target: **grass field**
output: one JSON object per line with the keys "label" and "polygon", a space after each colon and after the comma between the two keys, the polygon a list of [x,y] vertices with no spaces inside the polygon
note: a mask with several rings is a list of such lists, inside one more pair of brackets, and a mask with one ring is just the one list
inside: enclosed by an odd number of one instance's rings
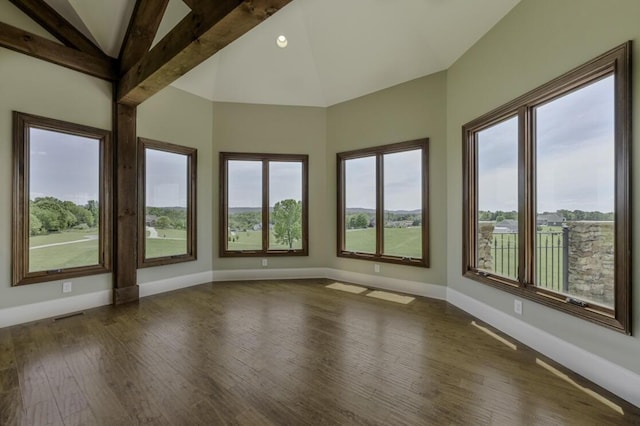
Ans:
{"label": "grass field", "polygon": [[158,238],[149,238],[149,232],[147,232],[145,251],[145,257],[148,259],[171,256],[182,255],[187,253],[187,241],[186,230],[164,229],[157,229]]}
{"label": "grass field", "polygon": [[[410,227],[406,228],[384,228],[384,254],[403,257],[422,258],[421,244],[422,232],[422,227]],[[375,228],[367,228],[365,229],[359,229],[347,230],[345,237],[345,247],[347,251],[366,253],[375,253],[376,244],[375,239]]]}
{"label": "grass field", "polygon": [[[236,241],[228,241],[227,246],[228,250],[262,250],[262,231],[236,231]],[[275,242],[275,238],[272,232],[270,234],[270,249],[279,250],[285,250],[289,249],[288,245],[279,244]],[[296,241],[293,245],[293,249],[302,249],[302,241]]]}
{"label": "grass field", "polygon": [[33,272],[92,265],[98,264],[99,258],[99,249],[97,229],[92,229],[88,230],[73,230],[45,235],[30,237],[29,242],[30,251],[29,256],[29,271]]}

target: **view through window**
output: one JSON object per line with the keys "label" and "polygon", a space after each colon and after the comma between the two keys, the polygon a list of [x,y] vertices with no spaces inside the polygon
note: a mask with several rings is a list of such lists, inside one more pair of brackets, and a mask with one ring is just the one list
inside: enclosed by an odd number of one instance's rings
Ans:
{"label": "view through window", "polygon": [[221,153],[222,172],[221,179],[221,203],[223,222],[221,233],[221,255],[226,256],[252,256],[265,254],[276,255],[306,255],[308,251],[306,193],[307,195],[307,171],[308,157],[304,155]]}
{"label": "view through window", "polygon": [[139,249],[141,267],[195,259],[195,211],[196,149],[140,138],[139,142],[140,146],[141,176],[144,176],[144,188],[140,192],[144,214],[140,217],[145,221],[141,227],[144,231],[143,245]]}
{"label": "view through window", "polygon": [[108,236],[109,216],[104,195],[109,173],[106,169],[110,163],[105,157],[110,148],[109,132],[31,115],[14,113],[16,125],[15,149],[16,163],[23,165],[17,169],[16,181],[18,185],[14,207],[14,284],[23,284],[61,278],[67,276],[106,272],[109,258],[105,253]]}
{"label": "view through window", "polygon": [[428,140],[424,139],[337,154],[340,181],[338,183],[339,224],[338,235],[338,256],[349,257],[396,263],[402,263],[424,266],[428,265],[428,242],[426,220],[427,216],[427,190]]}

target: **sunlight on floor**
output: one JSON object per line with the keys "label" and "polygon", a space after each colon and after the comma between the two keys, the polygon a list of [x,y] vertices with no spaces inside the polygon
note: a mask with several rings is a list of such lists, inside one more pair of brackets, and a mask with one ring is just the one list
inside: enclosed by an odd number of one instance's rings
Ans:
{"label": "sunlight on floor", "polygon": [[475,327],[479,329],[490,336],[499,341],[508,347],[514,350],[517,350],[517,346],[485,327],[478,324],[474,321],[470,323]]}
{"label": "sunlight on floor", "polygon": [[624,410],[618,405],[601,395],[591,389],[585,387],[577,383],[567,375],[558,370],[547,363],[537,358],[535,363],[544,368],[548,371],[567,382],[615,411],[620,414],[624,416]]}

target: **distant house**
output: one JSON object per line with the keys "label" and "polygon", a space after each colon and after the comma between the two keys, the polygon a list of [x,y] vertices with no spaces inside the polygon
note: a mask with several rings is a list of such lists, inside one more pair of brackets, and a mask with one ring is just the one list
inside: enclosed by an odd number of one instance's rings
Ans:
{"label": "distant house", "polygon": [[155,227],[157,219],[157,216],[155,215],[147,215],[146,214],[145,219],[146,226]]}
{"label": "distant house", "polygon": [[506,219],[496,223],[494,228],[493,233],[518,233],[518,220]]}
{"label": "distant house", "polygon": [[538,215],[536,221],[538,226],[562,226],[566,219],[562,215],[555,213],[551,213],[549,214],[542,214]]}

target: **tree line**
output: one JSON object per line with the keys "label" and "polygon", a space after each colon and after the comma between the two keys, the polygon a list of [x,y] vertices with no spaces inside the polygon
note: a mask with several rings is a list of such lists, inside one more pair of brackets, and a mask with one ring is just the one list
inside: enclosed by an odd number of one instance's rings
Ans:
{"label": "tree line", "polygon": [[62,231],[70,229],[86,229],[93,228],[98,224],[99,218],[99,207],[98,202],[94,200],[90,200],[84,205],[78,205],[70,201],[63,201],[53,197],[38,197],[29,201],[30,224],[30,234],[32,236]]}
{"label": "tree line", "polygon": [[[545,212],[541,214],[557,214],[568,221],[614,221],[614,213],[612,212],[589,211],[560,209],[555,212]],[[509,219],[513,220],[517,220],[518,216],[517,211],[505,211],[498,210],[494,211],[479,211],[479,221],[494,221],[498,222]]]}
{"label": "tree line", "polygon": [[146,207],[146,214],[156,216],[155,227],[159,229],[175,229],[182,230],[186,229],[186,208],[182,207]]}

